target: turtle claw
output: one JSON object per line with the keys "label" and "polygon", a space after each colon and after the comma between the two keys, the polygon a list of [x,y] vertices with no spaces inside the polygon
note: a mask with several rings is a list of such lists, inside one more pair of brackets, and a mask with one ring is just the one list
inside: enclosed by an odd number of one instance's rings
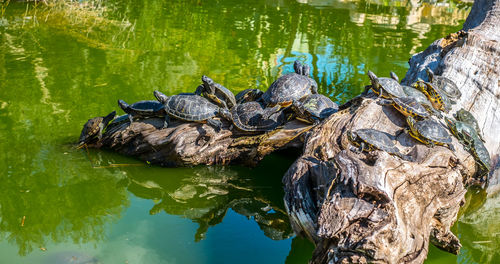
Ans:
{"label": "turtle claw", "polygon": [[211,125],[213,128],[214,126],[214,128],[216,132],[220,132],[220,131],[222,128],[222,122],[218,120],[214,119],[207,119],[207,124]]}

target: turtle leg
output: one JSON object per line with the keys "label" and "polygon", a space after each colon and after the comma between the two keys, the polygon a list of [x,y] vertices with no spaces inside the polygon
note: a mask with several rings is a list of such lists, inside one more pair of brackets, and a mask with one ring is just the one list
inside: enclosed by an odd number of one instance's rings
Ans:
{"label": "turtle leg", "polygon": [[384,106],[388,105],[392,105],[392,100],[386,99],[380,99],[382,100],[378,100],[377,103],[379,105]]}
{"label": "turtle leg", "polygon": [[222,122],[220,120],[212,119],[214,118],[210,118],[206,120],[208,124],[214,127],[217,132],[219,132],[221,130],[222,126]]}
{"label": "turtle leg", "polygon": [[194,93],[194,94],[199,95],[201,95],[204,89],[204,88],[203,84],[202,84],[198,86]]}
{"label": "turtle leg", "polygon": [[164,119],[164,123],[163,128],[167,128],[170,123],[170,116],[168,115],[166,115]]}
{"label": "turtle leg", "polygon": [[128,118],[129,118],[131,124],[133,121],[133,116],[130,114],[128,114]]}

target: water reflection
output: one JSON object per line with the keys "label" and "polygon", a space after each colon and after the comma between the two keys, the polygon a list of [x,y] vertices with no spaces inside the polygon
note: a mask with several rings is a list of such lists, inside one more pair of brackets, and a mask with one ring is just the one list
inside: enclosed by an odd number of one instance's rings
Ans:
{"label": "water reflection", "polygon": [[195,241],[199,241],[205,238],[208,228],[222,222],[226,213],[230,209],[255,221],[266,236],[274,240],[279,240],[291,237],[293,233],[281,201],[275,201],[275,192],[269,184],[262,186],[255,186],[255,180],[247,173],[241,172],[242,176],[235,169],[220,167],[198,167],[186,173],[179,181],[165,181],[157,177],[150,177],[142,175],[129,176],[127,185],[127,189],[138,197],[155,200],[155,204],[150,210],[150,214],[154,215],[163,211],[172,215],[179,215],[191,219],[199,225],[195,235]]}

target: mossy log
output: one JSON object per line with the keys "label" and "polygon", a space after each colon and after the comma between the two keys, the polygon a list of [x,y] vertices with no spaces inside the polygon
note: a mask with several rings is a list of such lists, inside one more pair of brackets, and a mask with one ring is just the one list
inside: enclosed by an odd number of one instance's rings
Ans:
{"label": "mossy log", "polygon": [[[352,100],[349,108],[334,115],[310,131],[305,143],[303,155],[295,162],[284,176],[285,192],[285,202],[294,230],[312,240],[317,245],[311,263],[422,263],[427,255],[429,241],[438,247],[456,254],[461,246],[460,241],[449,231],[465,198],[465,184],[477,182],[476,165],[473,157],[453,138],[454,152],[444,147],[428,147],[418,142],[401,131],[405,126],[404,118],[391,107],[380,106],[371,98],[358,97]],[[426,79],[425,67],[429,67],[437,73],[455,81],[462,92],[462,96],[450,113],[462,108],[470,110],[480,123],[492,160],[497,163],[500,150],[500,86],[500,0],[480,0],[475,2],[462,31],[436,41],[423,52],[411,57],[410,68],[404,80],[405,83],[412,83],[418,77]],[[381,151],[363,154],[353,151],[344,132],[362,128],[372,128],[391,134],[399,147],[414,158],[413,162],[405,161]]]}

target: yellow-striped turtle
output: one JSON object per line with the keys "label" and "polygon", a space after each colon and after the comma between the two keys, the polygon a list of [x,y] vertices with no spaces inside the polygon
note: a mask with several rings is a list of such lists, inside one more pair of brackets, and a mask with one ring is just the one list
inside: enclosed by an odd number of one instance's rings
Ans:
{"label": "yellow-striped turtle", "polygon": [[236,104],[236,100],[234,94],[230,90],[218,83],[217,83],[207,76],[203,75],[202,80],[203,84],[198,86],[195,92],[196,95],[202,95],[217,105],[225,108],[230,109]]}
{"label": "yellow-striped turtle", "polygon": [[364,151],[368,152],[376,150],[381,150],[401,158],[405,160],[411,160],[411,156],[403,155],[386,133],[373,129],[359,129],[355,131],[347,131],[347,136],[349,140],[352,144],[360,149],[360,151]]}
{"label": "yellow-striped turtle", "polygon": [[402,89],[401,85],[395,79],[391,78],[381,77],[377,77],[372,71],[368,71],[368,77],[370,78],[371,84],[370,89],[380,97],[387,98],[402,97],[407,96]]}
{"label": "yellow-striped turtle", "polygon": [[448,146],[449,150],[454,150],[452,144],[452,140],[449,134],[445,128],[439,123],[431,119],[427,119],[419,121],[416,120],[412,117],[408,115],[407,120],[410,129],[409,133],[412,137],[421,142],[429,146],[439,145],[444,146]]}
{"label": "yellow-striped turtle", "polygon": [[241,104],[239,104],[232,108],[231,111],[232,120],[235,127],[242,131],[251,132],[263,132],[272,131],[283,123],[285,119],[284,112],[282,109],[280,112],[280,106],[278,105],[272,108],[263,108],[261,104],[255,101],[253,102],[248,102]]}
{"label": "yellow-striped turtle", "polygon": [[329,98],[321,94],[313,94],[305,97],[297,101],[294,101],[292,105],[292,110],[296,113],[296,118],[302,121],[309,123],[317,124],[324,119],[328,117],[332,114],[338,111],[338,105]]}
{"label": "yellow-striped turtle", "polygon": [[439,76],[435,75],[433,71],[430,68],[426,67],[426,71],[428,75],[430,82],[437,88],[441,90],[443,94],[449,98],[451,100],[456,100],[460,98],[461,97],[461,93],[457,85],[452,80],[448,78],[443,76]]}
{"label": "yellow-striped turtle", "polygon": [[428,82],[424,81],[420,79],[416,82],[411,85],[426,95],[429,100],[434,108],[437,110],[448,112],[450,109],[450,103],[447,97],[438,89],[437,90],[435,86]]}
{"label": "yellow-striped turtle", "polygon": [[410,116],[422,119],[424,118],[428,118],[430,115],[426,109],[418,102],[413,97],[397,97],[390,100],[383,100],[379,102],[379,104],[386,105],[390,104],[397,110],[405,116]]}
{"label": "yellow-striped turtle", "polygon": [[103,117],[97,117],[90,119],[84,124],[79,140],[79,147],[83,146],[89,143],[97,138],[100,140],[102,136],[102,132],[108,124],[116,115],[116,111],[114,111],[109,114]]}
{"label": "yellow-striped turtle", "polygon": [[419,103],[430,113],[435,115],[440,118],[442,118],[442,114],[438,111],[434,109],[431,103],[428,99],[427,96],[420,91],[412,87],[404,85],[402,85],[403,90],[408,97],[412,97],[414,99]]}
{"label": "yellow-striped turtle", "polygon": [[275,81],[271,85],[261,98],[266,106],[271,106],[280,105],[284,107],[291,105],[293,101],[298,100],[310,94],[317,94],[317,90],[318,86],[315,80],[309,77],[310,71],[310,67],[307,65],[303,65],[299,61],[295,61],[294,66],[295,73],[286,74],[280,77]]}

